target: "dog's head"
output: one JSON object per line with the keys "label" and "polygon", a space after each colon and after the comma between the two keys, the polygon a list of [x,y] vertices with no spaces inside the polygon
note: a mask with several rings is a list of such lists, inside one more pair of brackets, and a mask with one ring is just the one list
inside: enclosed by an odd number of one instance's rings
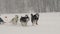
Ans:
{"label": "dog's head", "polygon": [[39,18],[39,14],[38,13],[34,14],[37,15],[35,16]]}
{"label": "dog's head", "polygon": [[26,20],[29,21],[29,19],[28,15],[25,15]]}
{"label": "dog's head", "polygon": [[16,18],[18,18],[18,15],[15,15]]}
{"label": "dog's head", "polygon": [[25,15],[23,18],[21,15],[20,21],[27,22],[29,21],[29,19],[28,15]]}

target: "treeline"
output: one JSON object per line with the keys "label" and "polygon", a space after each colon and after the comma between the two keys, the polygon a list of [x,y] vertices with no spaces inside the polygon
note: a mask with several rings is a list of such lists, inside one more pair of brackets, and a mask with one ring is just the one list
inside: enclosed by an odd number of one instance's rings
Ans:
{"label": "treeline", "polygon": [[60,12],[60,0],[0,0],[0,13],[19,13],[32,12]]}

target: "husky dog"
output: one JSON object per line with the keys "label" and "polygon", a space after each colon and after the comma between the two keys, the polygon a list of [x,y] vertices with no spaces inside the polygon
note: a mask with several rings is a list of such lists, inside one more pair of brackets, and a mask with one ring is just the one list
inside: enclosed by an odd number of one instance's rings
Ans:
{"label": "husky dog", "polygon": [[14,19],[13,17],[11,21],[12,23],[12,24],[16,25],[18,21],[18,15],[15,15]]}
{"label": "husky dog", "polygon": [[28,15],[25,15],[23,18],[21,15],[20,21],[22,26],[27,26],[27,21],[28,23],[29,19]]}
{"label": "husky dog", "polygon": [[39,18],[39,14],[37,12],[35,15],[31,14],[31,19],[32,25],[36,24],[37,25],[39,24],[37,22]]}
{"label": "husky dog", "polygon": [[0,24],[3,24],[7,22],[3,22],[5,21],[1,18],[0,19]]}

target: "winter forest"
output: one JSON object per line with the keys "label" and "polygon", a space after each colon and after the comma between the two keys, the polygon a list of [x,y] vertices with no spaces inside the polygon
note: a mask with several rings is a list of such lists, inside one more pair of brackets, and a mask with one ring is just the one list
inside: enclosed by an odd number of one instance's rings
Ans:
{"label": "winter forest", "polygon": [[60,12],[60,0],[0,0],[0,13],[24,13],[37,12]]}

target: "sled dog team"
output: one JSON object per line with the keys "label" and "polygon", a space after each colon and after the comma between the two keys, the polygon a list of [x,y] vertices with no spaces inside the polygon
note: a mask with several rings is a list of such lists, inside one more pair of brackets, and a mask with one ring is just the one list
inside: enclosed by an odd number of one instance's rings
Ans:
{"label": "sled dog team", "polygon": [[[39,24],[37,23],[39,19],[39,14],[37,12],[36,14],[32,15],[34,14],[31,14],[31,19],[32,25],[36,24],[37,25]],[[30,19],[28,15],[23,16],[25,17],[21,16],[20,21],[22,26],[27,26],[27,24]],[[16,16],[12,18],[10,22],[15,25],[17,25],[18,21],[18,17],[19,19],[18,15],[14,15]],[[0,17],[0,24],[3,24],[7,22],[3,22],[5,21]]]}

